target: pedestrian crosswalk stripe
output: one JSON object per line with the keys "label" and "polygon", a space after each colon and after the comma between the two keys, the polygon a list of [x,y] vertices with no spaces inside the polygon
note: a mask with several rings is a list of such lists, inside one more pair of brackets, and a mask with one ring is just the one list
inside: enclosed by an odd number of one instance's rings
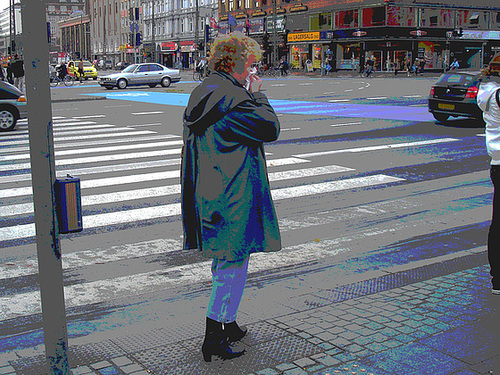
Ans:
{"label": "pedestrian crosswalk stripe", "polygon": [[[143,257],[160,254],[167,254],[171,252],[177,251],[182,248],[182,241],[180,240],[162,238],[136,243],[115,245],[109,248],[97,248],[90,250],[85,250],[69,253],[65,253],[61,259],[64,270],[74,268],[121,261],[140,256]],[[6,262],[0,262],[0,280],[36,274],[38,273],[38,262],[36,258],[27,258],[8,263]]]}
{"label": "pedestrian crosswalk stripe", "polygon": [[[404,181],[404,179],[379,174],[372,176],[355,178],[343,180],[299,186],[289,188],[273,189],[271,192],[274,200],[279,200],[319,194],[355,188],[359,188]],[[175,203],[150,207],[131,209],[123,211],[91,215],[84,216],[83,221],[84,228],[89,229],[101,227],[106,227],[111,225],[124,224],[140,221],[156,219],[179,215],[181,214],[181,203]],[[34,237],[35,231],[34,224],[24,224],[11,227],[6,227],[0,228],[0,238],[6,241],[24,238]]]}
{"label": "pedestrian crosswalk stripe", "polygon": [[404,148],[420,146],[429,145],[459,141],[459,139],[451,138],[440,138],[442,139],[426,140],[424,141],[408,142],[392,144],[386,144],[374,146],[359,147],[355,148],[334,150],[314,152],[310,153],[298,154],[292,155],[300,158],[306,158],[336,154],[345,153],[353,153],[384,150],[399,148]]}
{"label": "pedestrian crosswalk stripe", "polygon": [[[163,140],[168,139],[179,138],[181,137],[177,135],[168,134],[164,135],[152,135],[145,137],[140,136],[134,137],[136,136],[120,139],[99,139],[90,141],[78,142],[65,142],[63,143],[59,142],[54,145],[54,149],[58,150],[66,148],[79,147],[86,146],[86,147],[99,145],[114,144],[127,143],[148,141]],[[12,153],[17,152],[29,151],[29,146],[13,146],[11,147],[5,147],[4,149],[0,149],[0,154],[8,154]],[[19,144],[29,144],[28,140],[25,142],[19,142]]]}
{"label": "pedestrian crosswalk stripe", "polygon": [[[55,157],[70,155],[79,155],[92,153],[109,152],[138,149],[163,147],[176,146],[184,144],[182,140],[176,140],[174,141],[166,141],[150,143],[143,143],[128,145],[118,145],[106,147],[88,147],[84,149],[75,149],[75,148],[68,150],[54,151]],[[30,159],[30,154],[16,154],[14,155],[0,155],[0,161],[15,160],[21,160]]]}
{"label": "pedestrian crosswalk stripe", "polygon": [[[170,195],[179,194],[181,191],[181,185],[175,185],[113,192],[87,196],[82,194],[82,206],[85,208],[95,205],[128,201],[151,198],[158,198]],[[122,186],[126,184],[176,178],[180,178],[180,170],[154,173],[90,180],[81,182],[81,188],[86,189],[107,186]],[[333,165],[329,166],[269,173],[269,181],[278,181],[308,177],[350,171],[354,169]],[[0,207],[0,217],[4,217],[25,214],[33,214],[33,203],[26,203],[24,204],[4,205]],[[22,188],[6,189],[0,191],[0,198],[10,198],[18,196],[26,196],[32,194],[31,186]]]}
{"label": "pedestrian crosswalk stripe", "polygon": [[[156,134],[158,133],[153,131],[147,130],[140,130],[130,129],[129,131],[118,133],[105,133],[103,134],[99,133],[99,138],[108,138],[117,137],[115,138],[126,136],[131,136],[151,134]],[[92,134],[90,135],[68,136],[62,135],[54,136],[54,140],[58,142],[65,141],[70,141],[88,139],[95,139],[97,134]],[[23,135],[12,136],[8,136],[2,137],[2,141],[14,141],[17,139],[21,139],[25,140],[25,143],[28,143],[27,134],[21,134]]]}

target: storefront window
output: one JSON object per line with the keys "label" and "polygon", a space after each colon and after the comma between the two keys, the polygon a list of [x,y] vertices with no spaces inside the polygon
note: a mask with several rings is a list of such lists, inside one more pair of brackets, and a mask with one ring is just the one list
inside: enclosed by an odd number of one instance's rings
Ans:
{"label": "storefront window", "polygon": [[321,65],[322,59],[321,54],[322,56],[322,45],[320,44],[315,44],[312,46],[313,52],[313,68],[316,69],[321,69]]}
{"label": "storefront window", "polygon": [[362,10],[363,14],[362,18],[363,22],[362,26],[365,27],[377,26],[381,26],[385,25],[385,7],[377,7],[373,8],[366,8]]}
{"label": "storefront window", "polygon": [[310,31],[331,30],[332,28],[332,18],[331,13],[322,13],[318,14],[315,14],[311,16],[310,17]]}
{"label": "storefront window", "polygon": [[306,60],[309,58],[308,53],[308,46],[306,45],[292,45],[291,48],[291,63],[293,68],[300,69],[304,68]]}
{"label": "storefront window", "polygon": [[388,6],[387,11],[387,25],[389,26],[416,27],[416,8],[405,7],[395,6]]}
{"label": "storefront window", "polygon": [[356,8],[356,10],[342,11],[338,11],[335,16],[336,28],[340,29],[351,28],[355,28],[359,27],[358,16],[359,18],[359,12]]}
{"label": "storefront window", "polygon": [[458,10],[457,13],[457,27],[469,28],[474,29],[488,29],[488,25],[489,13],[487,12],[467,10]]}

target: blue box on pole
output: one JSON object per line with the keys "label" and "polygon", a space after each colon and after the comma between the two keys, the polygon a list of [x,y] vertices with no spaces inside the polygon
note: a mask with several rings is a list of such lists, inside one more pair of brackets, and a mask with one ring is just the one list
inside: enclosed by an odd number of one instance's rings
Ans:
{"label": "blue box on pole", "polygon": [[56,208],[59,226],[59,232],[62,234],[66,233],[79,232],[83,230],[81,196],[80,179],[68,175],[66,178],[61,180],[57,179],[55,183]]}

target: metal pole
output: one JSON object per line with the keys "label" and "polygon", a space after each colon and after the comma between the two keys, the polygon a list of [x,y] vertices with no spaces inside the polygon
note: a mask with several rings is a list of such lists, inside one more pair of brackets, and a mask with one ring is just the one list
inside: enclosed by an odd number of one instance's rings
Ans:
{"label": "metal pole", "polygon": [[273,62],[273,67],[276,68],[278,60],[277,54],[277,0],[273,0],[273,59],[272,64]]}
{"label": "metal pole", "polygon": [[195,0],[195,25],[194,32],[195,32],[194,36],[194,40],[195,50],[193,53],[193,59],[195,64],[197,64],[198,52],[198,37],[199,33],[198,29],[199,23],[199,0]]}
{"label": "metal pole", "polygon": [[39,277],[46,357],[52,374],[70,375],[67,356],[68,340],[64,299],[63,278],[58,224],[56,215],[54,185],[56,177],[52,123],[51,98],[48,73],[49,57],[49,48],[46,19],[39,16],[46,13],[46,0],[35,1],[22,0],[22,14],[25,49],[24,58],[26,73],[26,92],[28,100],[29,139],[34,208],[35,212],[36,239],[39,271]]}
{"label": "metal pole", "polygon": [[153,58],[153,62],[157,62],[156,57],[155,30],[155,0],[153,0],[152,7],[152,44],[154,48],[152,56]]}

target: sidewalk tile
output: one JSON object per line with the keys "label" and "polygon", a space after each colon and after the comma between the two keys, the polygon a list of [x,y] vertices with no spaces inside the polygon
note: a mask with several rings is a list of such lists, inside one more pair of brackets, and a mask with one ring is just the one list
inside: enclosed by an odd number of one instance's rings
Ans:
{"label": "sidewalk tile", "polygon": [[1,375],[8,374],[15,374],[15,371],[13,367],[9,365],[8,366],[4,366],[0,367],[0,373]]}
{"label": "sidewalk tile", "polygon": [[282,363],[284,364],[277,365],[275,368],[282,372],[297,367],[293,364],[289,363]]}

